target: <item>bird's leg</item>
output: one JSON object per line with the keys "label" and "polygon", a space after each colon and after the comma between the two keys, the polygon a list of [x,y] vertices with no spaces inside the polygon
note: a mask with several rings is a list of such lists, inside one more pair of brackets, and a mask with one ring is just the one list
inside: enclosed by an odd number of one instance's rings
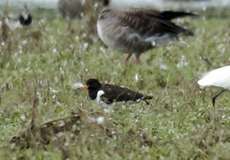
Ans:
{"label": "bird's leg", "polygon": [[131,53],[128,53],[125,59],[125,64],[127,64],[129,60],[132,55]]}
{"label": "bird's leg", "polygon": [[140,64],[141,63],[140,60],[140,55],[142,54],[135,54],[135,64]]}
{"label": "bird's leg", "polygon": [[71,30],[71,20],[68,19],[67,28],[68,31]]}
{"label": "bird's leg", "polygon": [[217,98],[227,90],[224,89],[222,90],[216,94],[216,95],[212,97],[212,101],[213,107],[215,107],[215,103]]}
{"label": "bird's leg", "polygon": [[72,20],[70,19],[68,19],[67,29],[69,32],[69,33],[73,34],[74,33],[74,29],[72,27]]}
{"label": "bird's leg", "polygon": [[222,90],[216,94],[216,95],[212,97],[212,104],[214,108],[212,109],[214,109],[213,116],[213,121],[215,129],[217,125],[216,122],[216,112],[215,103],[217,98],[227,90],[222,89],[224,90]]}

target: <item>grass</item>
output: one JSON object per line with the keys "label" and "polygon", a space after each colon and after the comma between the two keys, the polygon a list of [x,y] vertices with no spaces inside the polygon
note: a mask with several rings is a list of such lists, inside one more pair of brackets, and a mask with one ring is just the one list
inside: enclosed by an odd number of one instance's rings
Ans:
{"label": "grass", "polygon": [[[217,102],[216,113],[217,122],[213,123],[213,109],[210,98],[218,89],[212,89],[200,90],[196,83],[203,73],[211,69],[229,64],[230,35],[228,18],[200,18],[186,21],[195,33],[194,37],[185,38],[170,45],[151,50],[142,55],[142,65],[130,64],[126,66],[123,62],[124,55],[116,51],[105,48],[100,41],[89,43],[81,40],[77,33],[74,34],[67,32],[64,19],[50,17],[49,19],[35,21],[32,28],[20,29],[11,33],[7,42],[1,43],[0,50],[0,142],[0,159],[48,159],[52,160],[65,159],[131,159],[167,159],[171,160],[188,159],[229,159],[230,155],[230,107],[229,93],[224,94]],[[99,130],[92,127],[83,127],[78,135],[72,136],[70,132],[66,131],[54,141],[48,145],[36,144],[32,147],[22,149],[9,143],[10,139],[29,125],[35,89],[38,100],[36,124],[39,124],[68,116],[80,109],[90,114],[98,112],[104,115],[106,119],[106,127],[114,131],[115,136],[109,137]],[[87,98],[87,93],[73,90],[71,85],[77,81],[83,81],[95,77],[105,82],[123,85],[135,90],[155,96],[149,106],[144,103],[129,104],[117,103],[114,107],[114,113],[104,113],[100,106]]]}

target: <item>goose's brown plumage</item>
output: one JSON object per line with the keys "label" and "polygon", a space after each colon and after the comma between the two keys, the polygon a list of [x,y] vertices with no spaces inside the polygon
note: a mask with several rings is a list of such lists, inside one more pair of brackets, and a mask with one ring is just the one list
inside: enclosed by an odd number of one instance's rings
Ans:
{"label": "goose's brown plumage", "polygon": [[101,12],[98,19],[97,26],[99,36],[104,43],[111,48],[118,49],[123,52],[128,53],[127,62],[130,57],[133,53],[135,56],[138,63],[139,57],[141,53],[163,43],[166,43],[172,40],[177,38],[180,33],[184,33],[186,35],[193,35],[192,32],[182,27],[177,25],[170,20],[172,19],[187,16],[194,16],[194,14],[185,12],[181,12],[169,11],[160,12],[155,10],[146,10],[134,9],[127,11],[123,11],[114,9],[109,7],[109,3],[104,3],[108,5]]}
{"label": "goose's brown plumage", "polygon": [[160,12],[153,10],[144,10],[146,11],[138,10],[134,10],[131,12],[127,12],[129,11],[123,12],[115,12],[116,14],[114,15],[118,16],[121,22],[121,25],[127,26],[132,28],[133,29],[138,33],[142,35],[147,36],[153,35],[159,33],[169,33],[173,34],[186,33],[192,35],[192,32],[179,26],[175,24],[169,20],[165,19]]}

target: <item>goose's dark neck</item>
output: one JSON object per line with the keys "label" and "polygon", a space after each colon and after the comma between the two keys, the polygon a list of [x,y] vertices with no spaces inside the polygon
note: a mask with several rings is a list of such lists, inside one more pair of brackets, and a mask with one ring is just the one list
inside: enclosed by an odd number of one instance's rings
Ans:
{"label": "goose's dark neck", "polygon": [[109,6],[110,2],[110,0],[103,0],[103,4],[105,7]]}

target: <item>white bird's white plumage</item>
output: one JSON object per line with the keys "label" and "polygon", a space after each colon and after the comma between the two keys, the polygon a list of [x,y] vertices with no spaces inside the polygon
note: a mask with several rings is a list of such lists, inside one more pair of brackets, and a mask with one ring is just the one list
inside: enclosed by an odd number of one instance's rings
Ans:
{"label": "white bird's white plumage", "polygon": [[210,86],[214,86],[219,87],[226,89],[230,89],[230,66],[224,66],[226,67],[222,67],[211,71],[204,75],[203,78],[201,78],[198,82],[199,86],[202,88]]}

